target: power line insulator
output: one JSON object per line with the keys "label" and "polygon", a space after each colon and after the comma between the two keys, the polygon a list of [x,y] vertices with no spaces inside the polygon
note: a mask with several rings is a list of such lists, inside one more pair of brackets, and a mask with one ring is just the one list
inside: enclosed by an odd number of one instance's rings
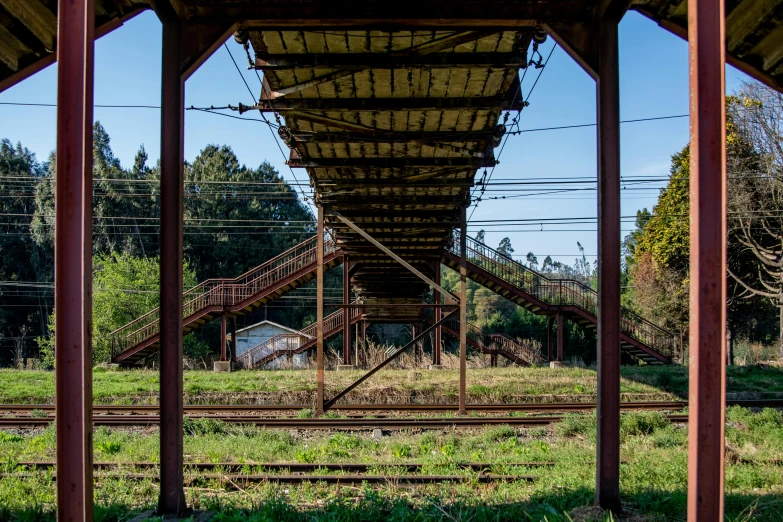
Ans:
{"label": "power line insulator", "polygon": [[548,37],[547,33],[544,29],[540,27],[536,27],[533,32],[533,41],[537,44],[541,44],[545,43]]}

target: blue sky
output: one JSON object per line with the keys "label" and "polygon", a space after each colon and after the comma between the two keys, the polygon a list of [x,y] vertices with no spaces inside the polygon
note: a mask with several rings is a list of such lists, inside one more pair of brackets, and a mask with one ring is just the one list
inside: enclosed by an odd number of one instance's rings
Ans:
{"label": "blue sky", "polygon": [[[621,119],[633,119],[686,114],[688,110],[688,76],[687,43],[638,14],[630,12],[620,24]],[[95,104],[160,105],[160,26],[154,14],[146,11],[96,43]],[[529,132],[510,137],[491,180],[596,175],[595,126],[574,129]],[[595,122],[595,83],[558,47],[545,68],[520,119],[520,129],[533,129]],[[186,111],[185,156],[189,161],[207,144],[229,144],[242,162],[253,167],[268,159],[288,180],[294,181],[267,126],[193,111]],[[668,174],[670,157],[688,142],[688,118],[666,120],[623,124],[621,138],[622,175],[627,176],[662,177]],[[596,251],[595,225],[537,225],[528,227],[510,226],[487,228],[487,243],[494,246],[505,236],[510,237],[516,254],[536,253],[540,261],[546,254],[572,264],[579,240],[592,260]],[[483,200],[472,214],[472,220],[511,219],[535,219],[596,216],[595,191],[570,192],[502,200]],[[143,143],[153,163],[159,156],[159,111],[144,109],[95,108],[95,115],[111,136],[113,150],[124,166],[130,165],[139,146]],[[221,48],[186,83],[186,105],[201,107],[253,102],[225,49]],[[24,144],[43,161],[54,148],[56,127],[55,108],[0,106],[0,137]],[[57,66],[53,66],[0,94],[0,102],[56,103]],[[653,207],[661,183],[649,183],[640,187],[627,184],[622,192],[622,214],[629,217],[642,207]],[[228,45],[255,95],[260,87],[254,72],[245,70],[244,50],[230,39]],[[727,92],[732,92],[749,77],[727,66]],[[530,69],[522,86],[526,97],[539,71]],[[305,171],[295,173],[300,182],[308,180]],[[553,44],[551,39],[542,48],[545,57]],[[629,230],[633,223],[624,223],[624,230]],[[584,231],[554,231],[580,228]]]}

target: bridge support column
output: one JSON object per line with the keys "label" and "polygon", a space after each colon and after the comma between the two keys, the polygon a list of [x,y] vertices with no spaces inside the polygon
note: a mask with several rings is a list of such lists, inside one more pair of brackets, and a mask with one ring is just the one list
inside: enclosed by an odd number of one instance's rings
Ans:
{"label": "bridge support column", "polygon": [[726,179],[725,92],[725,31],[724,2],[720,0],[688,0],[690,72],[690,272],[690,312],[688,521],[723,520],[724,502],[725,372],[726,324]]}
{"label": "bridge support column", "polygon": [[466,241],[466,206],[462,205],[460,212],[460,293],[459,312],[460,316],[459,329],[459,399],[459,406],[458,415],[466,415],[466,367],[467,345],[467,278],[466,255],[467,246]]}
{"label": "bridge support column", "polygon": [[620,447],[620,322],[621,231],[620,226],[620,137],[618,31],[619,16],[607,12],[597,23],[599,74],[597,80],[598,206],[598,351],[597,444],[596,503],[604,509],[617,513],[621,511],[619,491]]}
{"label": "bridge support column", "polygon": [[548,319],[547,336],[547,361],[552,361],[553,351],[553,333],[554,318],[550,316]]}
{"label": "bridge support column", "polygon": [[[343,308],[343,365],[351,365],[350,356],[351,339],[350,328],[351,308]],[[349,257],[345,254],[343,262],[343,299],[345,306],[351,303],[350,290],[349,261]]]}
{"label": "bridge support column", "polygon": [[[441,366],[442,329],[440,325],[436,327],[434,333],[433,356],[433,366]],[[441,264],[439,260],[435,264],[435,282],[439,285],[441,285]],[[435,307],[433,311],[433,316],[436,323],[442,318],[442,311],[440,307]],[[438,305],[442,303],[442,299],[440,294],[437,290],[433,289],[434,299],[434,304]]]}
{"label": "bridge support column", "polygon": [[227,317],[225,313],[221,315],[221,342],[220,346],[221,354],[221,361],[223,362],[227,361]]}
{"label": "bridge support column", "polygon": [[557,327],[557,358],[556,360],[561,362],[563,361],[564,341],[564,325],[563,316],[561,313],[557,313],[556,317]]}
{"label": "bridge support column", "polygon": [[160,269],[160,444],[160,494],[157,515],[181,515],[187,510],[183,486],[183,343],[182,321],[183,315],[183,242],[184,120],[184,82],[181,71],[182,59],[183,26],[177,15],[168,3],[161,3],[157,12],[163,26],[162,51],[161,142]]}
{"label": "bridge support column", "polygon": [[94,0],[61,1],[58,8],[57,58],[59,65],[57,84],[57,152],[56,177],[55,282],[56,336],[55,340],[57,482],[57,520],[93,520],[92,417],[92,328],[91,285],[92,227],[93,63]]}
{"label": "bridge support column", "polygon": [[235,361],[236,359],[236,336],[237,316],[233,316],[231,324],[231,337],[230,360]]}
{"label": "bridge support column", "polygon": [[316,331],[317,353],[316,357],[317,371],[317,382],[316,415],[323,415],[324,411],[324,328],[323,322],[324,316],[324,214],[323,207],[320,204],[317,209],[317,262],[316,273],[317,295],[317,320]]}

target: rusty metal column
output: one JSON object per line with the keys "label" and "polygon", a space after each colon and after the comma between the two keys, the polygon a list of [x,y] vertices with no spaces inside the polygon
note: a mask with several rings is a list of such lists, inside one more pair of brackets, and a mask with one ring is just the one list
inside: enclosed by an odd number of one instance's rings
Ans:
{"label": "rusty metal column", "polygon": [[316,329],[317,353],[316,357],[317,371],[317,380],[316,415],[323,415],[324,411],[324,331],[323,329],[324,309],[324,212],[322,206],[320,204],[317,209],[317,262],[316,273],[317,295],[317,316]]}
{"label": "rusty metal column", "polygon": [[227,318],[225,313],[221,315],[221,346],[220,344],[221,361],[226,361],[227,359]]}
{"label": "rusty metal column", "polygon": [[55,220],[55,288],[56,330],[55,343],[57,483],[57,520],[62,521],[93,521],[92,420],[92,284],[92,179],[94,44],[94,2],[90,0],[60,0],[58,4],[58,35],[57,58],[59,65],[57,92],[57,143]]}
{"label": "rusty metal column", "polygon": [[547,360],[550,361],[552,360],[553,350],[553,330],[554,318],[550,316],[548,317],[547,336],[547,352],[548,356]]}
{"label": "rusty metal column", "polygon": [[[433,365],[437,366],[441,365],[442,326],[438,325],[434,332],[433,359]],[[435,265],[435,282],[439,285],[441,285],[441,264],[439,259]],[[434,320],[437,323],[442,318],[442,311],[440,307],[435,307],[433,312]],[[434,304],[438,305],[442,303],[441,293],[433,289],[434,299]]]}
{"label": "rusty metal column", "polygon": [[557,325],[557,361],[563,361],[564,341],[564,327],[563,316],[561,313],[557,313],[556,317]]}
{"label": "rusty metal column", "polygon": [[[344,319],[343,324],[343,365],[350,365],[350,351],[351,343],[350,324],[351,310],[348,308],[343,308]],[[348,255],[344,255],[343,266],[343,298],[344,304],[348,305],[351,301],[350,294],[349,258]]]}
{"label": "rusty metal column", "polygon": [[231,343],[230,356],[230,360],[235,361],[236,359],[236,333],[237,319],[235,315],[232,319],[231,328]]}
{"label": "rusty metal column", "polygon": [[726,226],[725,75],[725,36],[724,5],[721,0],[688,0],[691,132],[690,147],[690,312],[688,520],[693,522],[723,520],[724,496],[725,379]]}
{"label": "rusty metal column", "polygon": [[467,345],[467,276],[466,257],[467,253],[466,240],[466,206],[462,205],[460,212],[460,300],[459,304],[460,308],[459,339],[460,344],[459,349],[459,408],[458,415],[466,415],[466,367]]}
{"label": "rusty metal column", "polygon": [[183,201],[184,149],[184,82],[181,75],[182,53],[182,25],[173,9],[163,4],[157,13],[163,25],[162,51],[161,148],[160,245],[160,429],[160,494],[157,515],[177,515],[187,510],[183,486],[183,343],[182,321],[183,317]]}
{"label": "rusty metal column", "polygon": [[597,82],[598,204],[598,360],[596,502],[601,508],[620,514],[621,508],[619,490],[620,448],[620,288],[621,266],[620,193],[620,119],[619,98],[618,19],[607,15],[598,22],[598,53],[599,75]]}

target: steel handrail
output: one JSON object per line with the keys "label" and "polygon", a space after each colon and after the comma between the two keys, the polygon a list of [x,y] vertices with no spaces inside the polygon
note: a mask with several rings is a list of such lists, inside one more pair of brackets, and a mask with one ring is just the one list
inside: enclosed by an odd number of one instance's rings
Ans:
{"label": "steel handrail", "polygon": [[[572,279],[560,279],[550,278],[529,268],[472,238],[466,237],[468,261],[547,304],[557,306],[574,306],[596,316],[598,296],[596,291],[583,283]],[[673,357],[675,349],[675,336],[661,327],[625,308],[621,308],[621,329],[626,334],[665,356]],[[459,257],[459,231],[454,231],[454,241],[446,248]]]}
{"label": "steel handrail", "polygon": [[[317,237],[313,236],[252,269],[235,278],[215,278],[206,280],[183,293],[183,319],[211,307],[229,307],[237,305],[261,291],[312,264],[317,260]],[[160,308],[158,307],[144,314],[138,318],[112,332],[112,357],[155,336],[159,333]],[[324,240],[324,253],[328,255],[338,250],[333,240]]]}

